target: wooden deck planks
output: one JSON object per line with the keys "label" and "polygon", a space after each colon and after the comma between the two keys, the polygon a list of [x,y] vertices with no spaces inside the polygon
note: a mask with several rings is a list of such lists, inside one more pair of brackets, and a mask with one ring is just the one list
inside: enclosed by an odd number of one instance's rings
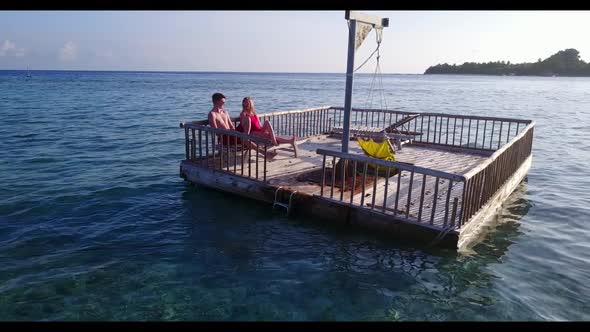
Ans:
{"label": "wooden deck planks", "polygon": [[[298,142],[299,155],[296,159],[291,151],[284,151],[279,148],[277,156],[267,163],[267,175],[268,183],[276,187],[280,186],[301,192],[319,195],[321,190],[319,184],[308,182],[301,182],[296,179],[298,175],[309,171],[321,169],[322,157],[315,152],[319,148],[339,151],[341,146],[341,140],[324,135],[317,135]],[[483,155],[450,151],[434,147],[406,144],[401,151],[396,151],[396,160],[400,162],[411,163],[419,166],[462,175],[488,158]],[[437,207],[432,222],[434,226],[443,227],[448,189],[448,180],[439,178],[436,202],[434,205],[435,178],[427,175],[421,217],[421,223],[431,223],[433,206]],[[406,212],[408,193],[410,186],[410,172],[404,170],[400,179],[400,190],[397,194],[397,174],[390,177],[388,186],[385,210],[387,214],[398,214],[405,216]],[[419,214],[423,175],[416,173],[411,187],[409,219],[417,219]],[[375,209],[382,210],[385,190],[385,178],[379,176],[375,192]],[[353,197],[354,204],[360,204],[361,199],[367,208],[371,208],[373,200],[373,184],[367,184],[364,200],[360,192]],[[449,199],[449,210],[452,208],[453,199],[458,197],[459,207],[462,201],[462,194],[463,184],[454,182]],[[231,155],[236,153],[230,150],[230,158],[224,157],[224,163],[230,162],[230,168],[235,168],[236,174],[241,174],[241,152],[238,152],[238,159]],[[244,175],[248,174],[248,164],[252,166],[252,176],[255,176],[256,159],[254,151],[250,157],[250,163],[244,162]],[[350,141],[349,153],[364,154],[356,141]],[[350,202],[350,191],[344,191],[343,202]],[[340,198],[341,194],[339,188],[334,188],[334,198]],[[399,195],[398,208],[394,212],[396,195]],[[259,157],[258,162],[261,171],[263,158]],[[331,187],[327,186],[325,192],[329,192]],[[231,163],[237,159],[237,166]],[[370,171],[367,177],[374,176]],[[451,223],[449,211],[448,222]],[[219,155],[216,161],[219,165]],[[212,165],[210,157],[208,164]],[[327,161],[331,163],[331,157]],[[258,179],[262,179],[261,173]]]}

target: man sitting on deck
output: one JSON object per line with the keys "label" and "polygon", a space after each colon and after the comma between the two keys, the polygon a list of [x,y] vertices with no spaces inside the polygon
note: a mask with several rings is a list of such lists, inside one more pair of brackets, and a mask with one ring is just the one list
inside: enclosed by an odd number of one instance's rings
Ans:
{"label": "man sitting on deck", "polygon": [[213,107],[208,116],[209,125],[214,128],[218,128],[230,130],[235,130],[235,127],[232,122],[228,114],[224,109],[225,99],[226,99],[224,95],[220,93],[214,93],[212,96]]}

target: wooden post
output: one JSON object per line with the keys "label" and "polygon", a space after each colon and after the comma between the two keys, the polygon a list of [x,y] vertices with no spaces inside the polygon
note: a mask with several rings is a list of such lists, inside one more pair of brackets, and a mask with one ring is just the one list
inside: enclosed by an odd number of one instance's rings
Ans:
{"label": "wooden post", "polygon": [[419,206],[418,216],[417,221],[420,222],[421,222],[422,216],[423,205],[425,193],[426,179],[427,174],[423,174],[422,185],[420,201]]}
{"label": "wooden post", "polygon": [[445,226],[446,226],[448,221],[449,207],[450,199],[452,188],[453,181],[449,179],[449,183],[446,200],[445,206],[444,225]]}
{"label": "wooden post", "polygon": [[365,162],[364,163],[362,178],[362,193],[360,205],[362,208],[364,205],[365,191],[366,183],[366,179],[368,164],[369,163]]}
{"label": "wooden post", "polygon": [[459,212],[458,221],[459,225],[463,225],[464,224],[465,212],[465,208],[467,196],[467,187],[468,181],[464,181],[463,184],[463,191],[462,195],[461,208]]}
{"label": "wooden post", "polygon": [[[423,132],[424,116],[420,116],[421,120],[421,125],[420,132],[423,133]],[[423,142],[423,135],[420,135],[420,142]],[[397,119],[397,112],[396,114],[396,121]]]}
{"label": "wooden post", "polygon": [[451,218],[451,226],[455,226],[456,213],[457,211],[458,199],[456,196],[453,201],[452,213]]}
{"label": "wooden post", "polygon": [[[386,173],[384,195],[383,203],[383,207],[382,212],[385,213],[386,209],[387,198],[388,190],[388,183],[390,176],[390,168],[388,167],[387,166]],[[384,122],[385,124],[385,119]]]}
{"label": "wooden post", "polygon": [[435,180],[435,186],[433,198],[432,208],[431,213],[430,224],[433,225],[434,221],[435,214],[437,202],[438,191],[439,181],[439,177],[436,177]]}
{"label": "wooden post", "polygon": [[[251,178],[251,158],[252,160],[250,152],[248,155],[248,177]],[[251,144],[251,140],[247,140],[249,151],[253,150],[252,149]]]}
{"label": "wooden post", "polygon": [[500,121],[500,127],[498,140],[498,144],[497,148],[499,149],[500,148],[502,139],[501,140],[502,132],[503,121]]}
{"label": "wooden post", "polygon": [[228,141],[226,145],[227,154],[226,169],[228,171],[230,171],[230,164],[231,160],[230,151],[231,140],[232,138],[237,139],[237,137],[233,136],[227,135],[228,139]]}
{"label": "wooden post", "polygon": [[334,155],[332,162],[332,176],[331,183],[330,198],[333,198],[335,181],[336,167],[336,158]]}
{"label": "wooden post", "polygon": [[341,200],[342,202],[345,189],[346,177],[346,168],[345,166],[347,165],[348,161],[342,158],[340,159],[341,167],[341,187],[340,202]]}
{"label": "wooden post", "polygon": [[464,118],[461,118],[461,124],[460,137],[459,146],[463,145],[462,144],[463,135],[464,125]]}
{"label": "wooden post", "polygon": [[198,130],[199,136],[198,140],[199,144],[199,152],[200,162],[202,163],[203,158],[202,151],[202,130],[200,129]]}
{"label": "wooden post", "polygon": [[397,186],[396,195],[394,206],[394,216],[397,215],[398,204],[399,200],[400,185],[401,179],[401,175],[402,171],[403,170],[399,169],[398,174]]}
{"label": "wooden post", "polygon": [[450,119],[451,118],[447,117],[446,135],[445,145],[446,143],[448,146],[449,131],[448,133],[449,129],[449,123]]}
{"label": "wooden post", "polygon": [[223,150],[225,138],[229,136],[221,134],[219,138],[219,143],[220,147],[219,151],[220,161],[220,165],[219,169],[222,170],[223,170],[224,158],[224,148]]}
{"label": "wooden post", "polygon": [[188,127],[185,126],[185,158],[187,161],[190,160],[189,145],[189,138]]}
{"label": "wooden post", "polygon": [[[240,167],[241,174],[239,175],[243,176],[244,174],[244,158],[245,150],[247,155],[248,153],[248,157],[249,159],[249,146],[247,145],[245,145],[245,141],[243,139],[242,141],[241,158],[241,169]],[[246,150],[247,148],[248,150]]]}
{"label": "wooden post", "polygon": [[435,115],[434,118],[434,132],[432,134],[432,143],[436,143],[436,127],[438,119],[438,116]]}
{"label": "wooden post", "polygon": [[443,118],[441,115],[440,119],[439,130],[439,144],[441,144],[442,134],[442,130]]}
{"label": "wooden post", "polygon": [[317,133],[317,126],[316,115],[316,111],[312,111],[310,115],[311,117],[311,135],[316,135]]}
{"label": "wooden post", "polygon": [[477,141],[479,129],[479,120],[476,120],[476,130],[474,144],[476,145],[473,147],[477,148]]}
{"label": "wooden post", "polygon": [[350,204],[353,204],[353,200],[355,192],[356,181],[357,167],[357,162],[356,159],[353,163],[352,184],[350,202]]}
{"label": "wooden post", "polygon": [[255,168],[256,179],[260,178],[259,177],[259,143],[256,143],[256,170]]}
{"label": "wooden post", "polygon": [[490,140],[490,144],[489,148],[492,149],[493,140],[494,132],[495,122],[496,121],[492,120],[492,128]]}
{"label": "wooden post", "polygon": [[470,141],[470,137],[471,123],[471,119],[469,119],[468,125],[467,140],[467,146],[469,146]]}
{"label": "wooden post", "polygon": [[322,168],[321,186],[320,192],[320,196],[323,196],[324,190],[326,167],[326,156],[324,153],[323,157]]}
{"label": "wooden post", "polygon": [[196,160],[196,135],[195,130],[196,129],[192,128],[192,139],[191,160],[194,161]]}
{"label": "wooden post", "polygon": [[263,164],[264,162],[263,171],[263,181],[266,182],[267,176],[267,145],[265,142],[264,147],[264,159]]}
{"label": "wooden post", "polygon": [[290,114],[289,118],[290,126],[290,135],[295,135],[296,133],[295,129],[296,123],[295,114]]}
{"label": "wooden post", "polygon": [[296,113],[295,115],[296,119],[296,123],[295,130],[297,136],[300,137],[301,137],[302,118],[302,114],[300,113]]}
{"label": "wooden post", "polygon": [[426,142],[430,143],[429,139],[430,135],[430,118],[431,118],[429,114],[428,116],[427,133]]}
{"label": "wooden post", "polygon": [[486,132],[487,120],[484,120],[483,138],[482,141],[482,148],[485,148],[485,144]]}
{"label": "wooden post", "polygon": [[411,203],[411,197],[413,182],[414,172],[412,169],[410,176],[410,181],[408,189],[407,205],[406,214],[406,218],[409,218],[409,215]]}
{"label": "wooden post", "polygon": [[456,145],[455,142],[455,131],[457,131],[457,117],[455,117],[455,122],[453,122],[453,144],[450,145]]}
{"label": "wooden post", "polygon": [[360,122],[360,126],[366,125],[366,123],[363,123],[364,116],[365,112],[360,112],[360,118],[361,118]]}
{"label": "wooden post", "polygon": [[376,200],[376,191],[377,187],[378,175],[379,166],[377,166],[375,167],[374,176],[373,191],[372,196],[372,202],[371,209],[374,209]]}
{"label": "wooden post", "polygon": [[320,112],[319,116],[320,118],[319,123],[320,121],[320,133],[324,134],[322,133],[326,132],[324,131],[325,113],[325,109],[322,109]]}
{"label": "wooden post", "polygon": [[389,113],[389,120],[387,124],[388,127],[392,125],[393,123],[392,124],[392,119],[393,115],[392,114],[394,113]]}
{"label": "wooden post", "polygon": [[212,131],[210,132],[211,134],[212,147],[212,151],[213,157],[212,155],[213,162],[213,166],[214,170],[216,168],[215,153],[216,148],[215,143],[216,139],[215,138],[215,133]]}

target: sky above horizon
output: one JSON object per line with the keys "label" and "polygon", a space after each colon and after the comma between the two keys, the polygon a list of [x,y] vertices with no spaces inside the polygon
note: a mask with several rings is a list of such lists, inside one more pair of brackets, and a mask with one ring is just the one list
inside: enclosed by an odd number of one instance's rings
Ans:
{"label": "sky above horizon", "polygon": [[[210,71],[342,73],[346,72],[348,30],[343,11],[0,11],[0,69],[62,70]],[[590,28],[590,11],[362,11],[366,13],[389,18],[389,27],[384,30],[381,52],[381,72],[386,73],[421,74],[430,66],[441,63],[458,64],[466,62],[509,61],[513,63],[536,62],[566,48],[577,48],[583,61],[590,62],[590,39],[586,36]],[[356,53],[355,68],[363,62],[376,47],[375,35],[372,31]],[[373,72],[376,68],[374,58],[357,72]]]}

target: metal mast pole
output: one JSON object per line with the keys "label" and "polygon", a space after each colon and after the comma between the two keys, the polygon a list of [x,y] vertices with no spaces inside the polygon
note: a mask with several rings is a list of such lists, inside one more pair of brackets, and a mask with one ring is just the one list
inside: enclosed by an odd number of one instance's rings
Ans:
{"label": "metal mast pole", "polygon": [[343,124],[342,145],[342,152],[348,153],[348,149],[350,137],[350,125],[351,103],[352,92],[353,84],[355,49],[356,23],[356,19],[350,20],[348,44],[348,53],[347,64],[346,81]]}
{"label": "metal mast pole", "polygon": [[345,15],[345,19],[349,20],[348,55],[347,64],[345,93],[344,114],[343,124],[342,145],[342,152],[348,153],[349,142],[350,138],[350,119],[352,104],[351,104],[353,84],[354,67],[355,47],[357,24],[359,22],[370,24],[376,29],[381,29],[389,25],[389,18],[382,18],[354,11],[346,11]]}

